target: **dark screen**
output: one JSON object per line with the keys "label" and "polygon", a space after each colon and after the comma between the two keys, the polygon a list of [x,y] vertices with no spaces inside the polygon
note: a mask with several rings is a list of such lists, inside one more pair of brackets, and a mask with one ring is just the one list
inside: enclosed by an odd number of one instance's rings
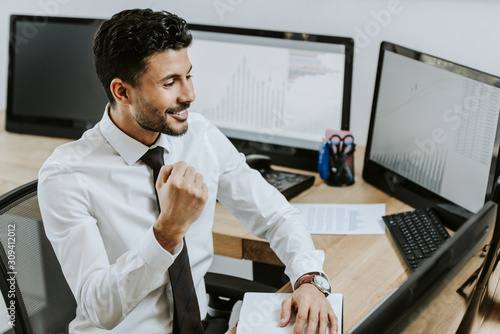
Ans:
{"label": "dark screen", "polygon": [[[102,21],[96,20],[49,18],[42,22],[31,17],[13,17],[11,27],[9,79],[7,118],[8,127],[14,122],[14,131],[38,134],[47,134],[33,129],[35,125],[65,129],[61,136],[78,138],[84,130],[91,127],[101,119],[107,100],[106,96],[94,70],[92,45],[94,35]],[[73,129],[74,134],[67,136],[69,128]],[[25,127],[21,126],[15,127],[19,123],[25,123]],[[56,130],[50,135],[59,136]]]}
{"label": "dark screen", "polygon": [[[37,30],[36,38],[32,38],[22,44],[18,43],[14,66],[13,89],[13,104],[15,113],[19,115],[38,116],[75,119],[89,121],[94,121],[101,117],[106,100],[105,94],[94,70],[92,47],[93,35],[97,28],[97,24],[78,25],[66,23],[49,23]],[[16,29],[17,34],[24,31],[30,22],[17,22]]]}

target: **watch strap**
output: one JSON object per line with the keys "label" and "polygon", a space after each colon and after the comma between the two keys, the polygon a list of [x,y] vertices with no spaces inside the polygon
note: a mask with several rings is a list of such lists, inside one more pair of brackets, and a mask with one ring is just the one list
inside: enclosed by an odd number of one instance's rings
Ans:
{"label": "watch strap", "polygon": [[[312,284],[314,286],[327,297],[331,292],[331,288],[329,285],[328,278],[324,274],[317,272],[313,272],[315,273],[309,273],[302,276],[297,280],[294,286],[294,290],[298,289],[301,285],[308,283]],[[315,276],[320,276],[324,278],[327,283],[328,281],[328,288],[323,287],[316,283],[315,280]]]}
{"label": "watch strap", "polygon": [[314,278],[313,274],[306,274],[302,276],[296,281],[296,282],[294,286],[294,290],[298,289],[302,284],[309,283],[313,282]]}

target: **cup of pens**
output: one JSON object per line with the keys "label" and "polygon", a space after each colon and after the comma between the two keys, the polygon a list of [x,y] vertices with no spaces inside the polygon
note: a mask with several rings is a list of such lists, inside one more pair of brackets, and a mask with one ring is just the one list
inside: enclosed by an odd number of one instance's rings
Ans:
{"label": "cup of pens", "polygon": [[325,132],[325,140],[322,144],[319,151],[318,168],[321,178],[324,179],[326,184],[333,186],[347,186],[354,183],[354,155],[355,147],[354,138],[351,132],[346,130],[335,130],[327,129]]}

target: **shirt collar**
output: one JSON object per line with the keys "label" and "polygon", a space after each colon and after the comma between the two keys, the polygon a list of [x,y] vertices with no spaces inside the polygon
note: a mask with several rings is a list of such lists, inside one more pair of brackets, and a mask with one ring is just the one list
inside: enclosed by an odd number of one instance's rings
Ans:
{"label": "shirt collar", "polygon": [[131,137],[122,131],[114,124],[109,115],[109,103],[105,109],[103,117],[100,123],[101,132],[106,139],[110,144],[127,163],[127,164],[132,165],[136,163],[148,150],[157,146],[161,146],[169,153],[170,145],[168,138],[165,134],[161,134],[155,143],[149,147]]}

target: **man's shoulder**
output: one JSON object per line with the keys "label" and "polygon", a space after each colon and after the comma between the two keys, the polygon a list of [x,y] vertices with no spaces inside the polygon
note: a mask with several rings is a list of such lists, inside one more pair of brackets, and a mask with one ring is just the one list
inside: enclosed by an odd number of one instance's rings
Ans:
{"label": "man's shoulder", "polygon": [[45,162],[42,168],[48,165],[58,165],[65,168],[71,168],[79,164],[88,159],[91,159],[92,155],[107,142],[99,128],[99,122],[95,127],[86,131],[80,139],[62,145],[56,148],[50,157]]}

